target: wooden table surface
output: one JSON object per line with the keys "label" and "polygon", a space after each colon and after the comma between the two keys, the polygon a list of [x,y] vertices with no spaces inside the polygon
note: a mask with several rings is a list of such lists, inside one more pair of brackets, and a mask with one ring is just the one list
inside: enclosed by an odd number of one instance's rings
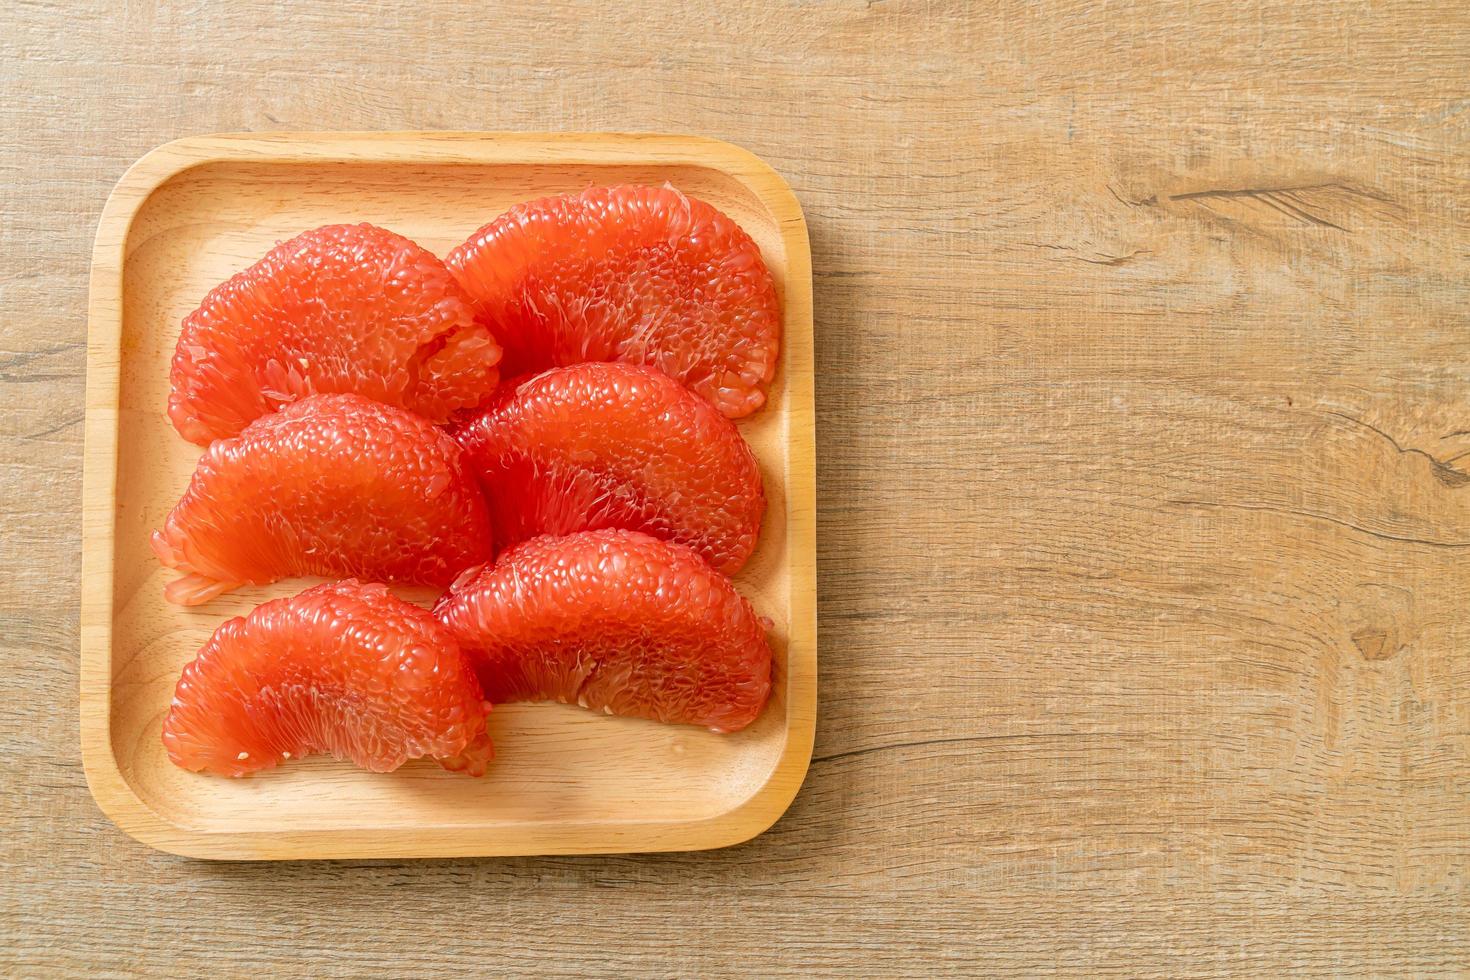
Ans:
{"label": "wooden table surface", "polygon": [[[68,5],[21,0],[1,12],[0,538],[0,973],[15,975],[763,975],[1071,972],[1128,975],[1454,973],[1470,964],[1470,235],[1470,8],[1463,4],[902,2],[551,4],[178,2]],[[470,861],[212,864],[158,854],[120,834],[91,803],[78,759],[76,673],[84,312],[91,235],[108,189],[132,160],[166,139],[217,130],[411,129],[666,130],[724,137],[759,153],[790,180],[812,226],[817,322],[820,514],[821,719],[811,774],[787,817],[752,843],[708,854]]]}

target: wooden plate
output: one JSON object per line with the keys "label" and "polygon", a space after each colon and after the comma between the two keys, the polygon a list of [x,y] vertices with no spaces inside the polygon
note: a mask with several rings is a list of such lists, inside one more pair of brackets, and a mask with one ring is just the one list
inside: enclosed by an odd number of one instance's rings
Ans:
{"label": "wooden plate", "polygon": [[[123,830],[154,847],[190,856],[243,859],[490,855],[703,849],[738,843],[765,831],[790,804],[806,772],[814,736],[816,659],[811,272],[807,232],[798,202],[782,179],[754,155],[722,142],[684,136],[528,134],[284,134],[193,137],[155,149],[126,172],[104,207],[94,252],[89,313],[81,628],[81,737],[87,779],[98,804]],[[782,360],[768,407],[740,426],[762,462],[769,504],[760,546],[737,585],[771,619],[778,666],[774,696],[759,721],[736,736],[598,715],[562,705],[506,705],[491,714],[499,755],[488,777],[476,781],[417,762],[385,776],[326,759],[310,759],[251,779],[229,780],[187,773],[166,761],[159,731],[179,671],[222,619],[308,584],[299,580],[236,593],[194,610],[171,607],[161,597],[167,578],[146,543],[184,487],[200,451],[176,435],[164,417],[168,367],[181,320],[211,287],[302,230],[328,223],[366,220],[402,232],[441,254],[515,202],[601,183],[666,181],[727,211],[759,242],[783,296],[785,325]]]}

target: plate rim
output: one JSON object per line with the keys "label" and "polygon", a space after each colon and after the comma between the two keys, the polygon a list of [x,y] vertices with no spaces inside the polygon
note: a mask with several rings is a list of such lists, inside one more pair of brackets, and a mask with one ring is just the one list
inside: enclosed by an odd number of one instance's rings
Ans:
{"label": "plate rim", "polygon": [[[126,834],[158,850],[190,857],[239,860],[455,857],[689,851],[726,847],[752,839],[771,827],[791,805],[809,769],[815,737],[817,680],[814,333],[809,235],[800,204],[787,182],[760,157],[730,142],[703,136],[664,133],[398,131],[227,133],[184,137],[164,144],[143,155],[121,177],[102,208],[93,247],[88,293],[79,633],[79,716],[83,767],[89,790],[102,812]],[[786,252],[782,369],[787,382],[786,455],[787,554],[789,618],[785,745],[765,781],[738,806],[698,820],[657,820],[619,825],[608,840],[609,824],[563,824],[538,836],[533,825],[509,835],[480,828],[457,828],[434,834],[418,828],[291,831],[211,831],[179,826],[143,802],[123,775],[115,757],[111,736],[113,600],[123,281],[127,242],[134,218],[155,191],[187,170],[217,163],[298,163],[340,162],[418,164],[597,164],[692,165],[717,169],[746,187],[767,209],[779,229]]]}

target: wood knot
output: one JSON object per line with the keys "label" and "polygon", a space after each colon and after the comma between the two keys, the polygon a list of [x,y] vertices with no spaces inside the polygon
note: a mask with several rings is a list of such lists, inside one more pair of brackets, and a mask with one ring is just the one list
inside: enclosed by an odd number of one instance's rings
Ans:
{"label": "wood knot", "polygon": [[1413,592],[1405,587],[1373,583],[1360,583],[1344,596],[1339,605],[1345,633],[1364,661],[1372,662],[1388,660],[1411,643],[1414,627]]}
{"label": "wood knot", "polygon": [[1390,642],[1390,634],[1386,630],[1371,628],[1365,628],[1354,632],[1351,636],[1352,641],[1365,660],[1375,661],[1388,659],[1396,653],[1398,648]]}

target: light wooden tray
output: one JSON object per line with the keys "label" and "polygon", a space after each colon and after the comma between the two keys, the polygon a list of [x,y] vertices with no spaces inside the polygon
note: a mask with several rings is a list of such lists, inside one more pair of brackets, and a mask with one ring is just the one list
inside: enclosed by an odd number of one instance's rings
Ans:
{"label": "light wooden tray", "polygon": [[[232,134],[179,140],[149,153],[124,175],[104,207],[95,245],[89,312],[81,627],[81,739],[87,779],[98,804],[124,831],[157,848],[190,856],[247,859],[437,856],[688,850],[732,845],[763,832],[787,809],[806,773],[814,736],[816,667],[812,307],[809,245],[800,206],[783,180],[758,158],[727,143],[679,135],[456,134]],[[598,715],[563,705],[505,705],[490,717],[499,757],[483,780],[448,774],[423,761],[382,776],[327,759],[310,759],[247,779],[229,780],[184,772],[166,761],[159,730],[180,670],[222,619],[305,587],[301,580],[236,593],[191,610],[163,601],[164,572],[146,543],[185,486],[200,451],[176,435],[165,418],[168,366],[181,320],[211,287],[299,232],[326,223],[368,221],[408,235],[441,255],[515,202],[601,183],[666,181],[732,215],[759,242],[785,303],[782,359],[768,407],[740,426],[761,460],[769,502],[760,548],[736,581],[760,612],[772,618],[778,669],[772,701],[755,725],[735,735]]]}

